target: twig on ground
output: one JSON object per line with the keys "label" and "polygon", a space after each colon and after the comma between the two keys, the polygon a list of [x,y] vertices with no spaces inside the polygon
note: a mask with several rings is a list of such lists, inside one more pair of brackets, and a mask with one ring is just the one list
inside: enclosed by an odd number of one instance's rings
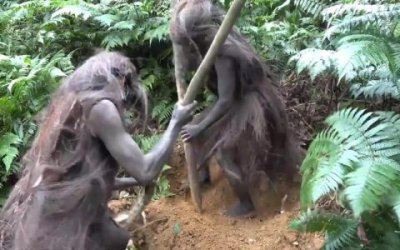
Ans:
{"label": "twig on ground", "polygon": [[285,195],[282,199],[281,202],[281,206],[280,213],[283,214],[284,212],[284,206],[288,196],[286,193]]}
{"label": "twig on ground", "polygon": [[145,228],[150,226],[158,222],[161,222],[167,220],[168,222],[169,218],[170,217],[163,217],[165,218],[161,218],[150,222],[142,226],[137,228],[131,232],[133,234],[139,231],[144,229]]}

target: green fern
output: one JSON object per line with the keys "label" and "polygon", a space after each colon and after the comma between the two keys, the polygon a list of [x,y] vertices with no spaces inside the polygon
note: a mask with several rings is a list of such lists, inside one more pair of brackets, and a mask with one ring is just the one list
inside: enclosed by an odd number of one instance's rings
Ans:
{"label": "green fern", "polygon": [[353,212],[356,217],[360,216],[363,212],[376,210],[383,202],[382,197],[387,194],[388,194],[395,188],[399,188],[396,182],[400,179],[400,164],[394,160],[382,158],[378,160],[372,157],[367,157],[355,163],[356,170],[346,175],[345,184],[346,187],[344,192],[349,202]]}
{"label": "green fern", "polygon": [[152,109],[152,115],[151,113],[152,118],[158,121],[162,124],[165,124],[170,118],[172,114],[174,107],[174,102],[172,102],[168,100],[162,100],[156,103],[158,104]]}
{"label": "green fern", "polygon": [[85,21],[92,17],[93,15],[92,11],[83,6],[73,5],[69,6],[66,6],[56,11],[52,14],[51,18],[54,18],[65,15],[69,16],[73,16],[76,18],[82,17]]}
{"label": "green fern", "polygon": [[142,134],[138,134],[134,136],[135,141],[136,141],[141,149],[144,153],[148,153],[160,139],[162,135],[163,134],[156,134],[149,136],[147,136]]}
{"label": "green fern", "polygon": [[396,82],[389,80],[385,80],[370,80],[365,84],[359,84],[355,83],[352,85],[350,90],[355,98],[362,96],[369,99],[373,99],[391,98],[395,99],[400,100],[400,82]]}
{"label": "green fern", "polygon": [[326,8],[333,1],[329,0],[294,0],[294,5],[299,8],[303,11],[316,17],[320,15],[322,10]]}
{"label": "green fern", "polygon": [[[380,68],[384,67],[388,69],[386,72],[385,79],[375,79],[378,80],[389,80],[394,78],[398,71],[399,66],[397,64],[398,60],[398,54],[397,49],[384,38],[368,34],[354,34],[345,36],[335,42],[336,50],[306,49],[300,52],[291,58],[289,62],[296,61],[297,72],[299,73],[307,69],[310,73],[312,79],[319,75],[326,73],[335,73],[338,77],[340,81],[342,79],[348,82],[355,80],[362,76],[362,73],[365,73],[365,69],[371,67],[376,68]],[[373,76],[371,74],[367,79]]]}
{"label": "green fern", "polygon": [[169,36],[169,24],[165,19],[157,28],[147,31],[144,35],[144,40],[146,40],[150,42],[150,45],[154,39],[161,41],[168,38]]}
{"label": "green fern", "polygon": [[168,180],[166,176],[166,172],[172,168],[168,165],[164,165],[160,176],[157,181],[157,187],[155,192],[152,198],[152,200],[161,200],[159,199],[170,197],[174,195],[175,194],[170,191],[170,185]]}
{"label": "green fern", "polygon": [[331,50],[324,50],[312,48],[308,48],[310,49],[305,49],[293,56],[289,59],[289,63],[296,62],[297,73],[302,73],[305,69],[309,71],[311,79],[313,80],[319,75],[329,73],[334,71],[337,64],[337,55],[335,51]]}
{"label": "green fern", "polygon": [[101,26],[106,27],[111,27],[111,25],[115,22],[119,20],[119,17],[117,15],[109,14],[105,14],[103,15],[102,15],[94,17],[94,21],[95,20],[99,22]]}
{"label": "green fern", "polygon": [[394,139],[392,140],[400,140],[400,115],[393,112],[386,111],[386,112],[381,111],[377,111],[373,113],[376,114],[382,121],[383,122],[389,125],[386,130],[384,131]]}
{"label": "green fern", "polygon": [[390,204],[392,205],[394,213],[396,214],[398,222],[400,223],[400,192],[398,192],[394,194],[390,197]]}
{"label": "green fern", "polygon": [[317,48],[308,48],[291,57],[290,62],[296,61],[296,66],[298,73],[308,70],[312,81],[317,75],[330,74],[337,76],[340,83],[350,84],[351,92],[356,98],[362,96],[371,99],[381,99],[387,97],[399,99],[398,80],[400,73],[400,48],[398,26],[400,14],[400,4],[386,4],[384,0],[377,4],[366,4],[358,2],[349,4],[329,3],[305,0],[301,3],[295,0],[295,5],[308,6],[312,9],[316,9],[314,2],[324,5],[321,15],[329,27],[323,33],[324,43],[316,43]]}
{"label": "green fern", "polygon": [[[171,167],[167,165],[164,165],[160,175],[157,181],[157,185],[155,193],[154,193],[152,198],[153,200],[157,200],[168,197],[175,195],[170,191],[170,185],[168,180],[165,174]],[[134,138],[143,152],[148,153],[157,143],[161,138],[162,134],[155,134],[150,136],[142,135],[144,134],[139,134],[134,137]]]}
{"label": "green fern", "polygon": [[386,28],[391,26],[390,22],[397,22],[400,16],[400,4],[379,4],[373,5],[351,4],[340,4],[327,8],[321,12],[325,20],[329,23],[333,22],[336,18],[344,16],[349,16],[349,18],[344,18],[339,22],[333,25],[325,32],[325,36],[329,37],[337,33],[343,33],[355,28],[355,27],[359,27],[376,26],[381,30],[386,31]]}
{"label": "green fern", "polygon": [[350,4],[339,4],[325,8],[322,12],[321,14],[323,15],[325,19],[331,19],[340,17],[350,13],[353,15],[358,15],[362,14],[382,12],[395,11],[400,10],[400,5],[398,4],[373,4],[375,5],[367,4],[352,3]]}
{"label": "green fern", "polygon": [[329,128],[318,134],[311,144],[301,167],[303,178],[301,189],[301,203],[303,211],[317,203],[324,196],[335,192],[343,200],[342,205],[352,213],[346,213],[356,219],[346,219],[339,215],[333,217],[346,221],[352,220],[353,224],[343,224],[339,231],[331,227],[323,227],[322,222],[327,219],[316,212],[307,212],[294,222],[294,226],[297,230],[310,232],[323,231],[326,237],[324,249],[355,249],[360,248],[357,232],[358,219],[365,220],[369,218],[378,211],[384,214],[386,206],[390,208],[389,217],[378,223],[368,220],[364,226],[372,245],[366,249],[374,249],[378,246],[384,249],[392,243],[400,241],[400,236],[389,230],[398,230],[398,225],[387,226],[383,227],[384,223],[389,223],[390,212],[400,222],[400,185],[398,181],[400,177],[400,115],[393,112],[370,112],[354,108],[347,108],[333,114],[326,119]]}
{"label": "green fern", "polygon": [[350,218],[346,218],[342,216],[335,214],[323,212],[315,211],[309,211],[304,213],[297,219],[291,222],[289,226],[292,229],[303,232],[322,232],[326,234],[325,242],[323,249],[329,250],[354,249],[360,249],[360,242],[357,236],[358,221],[354,219]]}
{"label": "green fern", "polygon": [[317,202],[323,196],[335,191],[338,191],[339,186],[343,184],[343,178],[348,171],[348,167],[358,157],[357,152],[348,149],[343,145],[344,141],[335,131],[331,130],[322,132],[314,139],[309,148],[308,153],[300,168],[303,176],[301,190],[301,202],[302,208],[306,208],[313,203]]}
{"label": "green fern", "polygon": [[17,156],[19,152],[17,146],[21,143],[21,139],[16,135],[11,133],[6,133],[0,137],[0,158],[2,161],[5,167],[6,172],[9,172],[12,164],[14,160]]}
{"label": "green fern", "polygon": [[363,211],[376,209],[380,203],[382,194],[389,192],[395,183],[396,178],[400,178],[400,165],[391,158],[400,155],[400,147],[399,140],[393,136],[394,123],[382,118],[382,115],[377,115],[373,113],[351,108],[337,112],[326,119],[330,126],[328,130],[319,134],[309,147],[308,154],[301,167],[303,181],[301,190],[302,196],[302,206],[305,207],[331,192],[338,191],[339,185],[344,185],[344,191],[356,216],[360,215]]}
{"label": "green fern", "polygon": [[129,43],[132,38],[132,35],[128,33],[119,31],[117,31],[109,34],[104,38],[101,44],[106,48],[109,49],[120,47],[130,44]]}

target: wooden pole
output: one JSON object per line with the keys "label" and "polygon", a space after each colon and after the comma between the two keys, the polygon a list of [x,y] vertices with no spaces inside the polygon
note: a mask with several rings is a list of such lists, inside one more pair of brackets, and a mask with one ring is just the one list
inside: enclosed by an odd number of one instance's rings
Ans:
{"label": "wooden pole", "polygon": [[[176,83],[179,101],[184,105],[188,104],[195,100],[196,95],[200,92],[203,81],[208,73],[215,60],[217,54],[231,31],[236,19],[239,17],[241,10],[246,0],[234,0],[225,17],[218,31],[205,56],[190,83],[186,92],[183,80],[179,72],[181,68],[179,65],[181,65],[178,58],[174,55]],[[195,204],[197,209],[201,214],[202,211],[202,198],[201,194],[197,168],[196,164],[193,160],[193,148],[189,143],[185,143],[184,146],[186,161],[188,168],[188,177],[192,200]],[[172,8],[177,1],[172,0]],[[179,48],[174,46],[174,50]]]}

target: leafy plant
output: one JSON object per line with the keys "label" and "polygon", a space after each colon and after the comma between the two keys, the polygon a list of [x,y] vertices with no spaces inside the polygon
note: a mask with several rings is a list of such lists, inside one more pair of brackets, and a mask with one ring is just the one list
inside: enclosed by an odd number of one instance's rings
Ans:
{"label": "leafy plant", "polygon": [[370,4],[354,3],[340,4],[336,3],[324,9],[317,8],[322,19],[329,25],[316,44],[321,44],[312,48],[308,48],[293,56],[290,61],[296,62],[297,72],[309,71],[313,80],[317,75],[332,74],[337,76],[339,81],[350,85],[350,90],[354,97],[375,98],[381,99],[387,96],[398,100],[399,76],[400,48],[398,27],[400,12],[400,4]]}
{"label": "leafy plant", "polygon": [[0,157],[3,166],[0,171],[1,178],[0,185],[7,180],[7,177],[16,172],[18,168],[17,159],[23,152],[24,147],[29,143],[36,130],[36,126],[33,121],[35,115],[48,101],[51,93],[58,85],[58,80],[63,76],[71,72],[73,68],[70,55],[66,55],[61,52],[42,58],[38,56],[32,58],[29,56],[15,56],[13,57],[1,55],[0,66],[0,93],[1,116],[0,121],[1,126],[0,131]]}
{"label": "leafy plant", "polygon": [[[337,112],[328,117],[326,121],[330,127],[318,134],[310,146],[306,157],[301,166],[301,172],[303,176],[301,191],[301,205],[303,210],[307,210],[329,195],[334,194],[339,198],[338,203],[345,217],[332,213],[321,212],[317,205],[314,211],[305,213],[296,221],[291,224],[292,228],[309,232],[321,231],[326,233],[325,249],[349,249],[358,248],[362,239],[357,234],[358,227],[362,227],[370,244],[365,244],[364,249],[372,249],[381,244],[389,246],[394,241],[400,242],[400,237],[396,232],[400,220],[398,208],[398,197],[400,197],[400,186],[398,182],[400,175],[400,142],[399,138],[400,116],[392,112],[367,112],[363,110],[352,108],[348,108]],[[376,215],[386,216],[387,220],[376,221]],[[371,216],[375,220],[369,221]],[[384,226],[389,223],[390,227]]]}
{"label": "leafy plant", "polygon": [[[1,107],[0,114],[0,187],[8,181],[8,177],[18,171],[18,161],[28,146],[36,130],[35,115],[48,103],[50,95],[59,85],[60,79],[73,71],[75,67],[94,52],[93,47],[122,50],[128,55],[134,54],[138,58],[148,58],[140,63],[136,62],[145,80],[152,78],[152,86],[148,89],[156,108],[159,100],[169,100],[158,107],[153,117],[162,126],[168,118],[171,104],[175,102],[176,93],[165,82],[171,82],[167,70],[161,64],[167,65],[170,54],[170,49],[161,48],[162,53],[158,54],[160,49],[155,50],[156,57],[152,54],[153,46],[168,40],[169,1],[137,1],[133,4],[127,0],[86,1],[78,0],[61,1],[57,0],[39,0],[35,1],[3,1],[0,5],[0,103]],[[157,67],[159,71],[151,71],[152,67]],[[155,93],[164,93],[159,96]]]}
{"label": "leafy plant", "polygon": [[166,171],[167,171],[172,168],[171,167],[167,165],[164,165],[160,176],[158,180],[157,181],[157,187],[152,198],[154,200],[158,200],[164,198],[170,197],[174,195],[175,194],[170,191],[170,186],[169,181],[166,176]]}
{"label": "leafy plant", "polygon": [[[172,168],[168,165],[164,165],[160,175],[157,181],[157,186],[152,198],[154,200],[160,200],[158,199],[169,197],[174,195],[170,190],[170,186],[169,181],[165,175],[167,171]],[[144,153],[148,153],[155,145],[160,139],[162,135],[163,134],[155,134],[150,136],[146,136],[142,134],[138,134],[140,135],[135,136],[135,140],[143,151]]]}
{"label": "leafy plant", "polygon": [[[373,112],[358,108],[345,108],[329,116],[326,120],[329,127],[316,135],[308,150],[307,155],[301,166],[302,179],[301,198],[302,215],[289,226],[294,229],[305,232],[322,232],[325,236],[324,249],[391,249],[400,244],[399,229],[399,198],[400,187],[398,182],[400,175],[399,115],[394,112],[377,111]],[[342,3],[335,1],[294,0],[296,6],[324,22],[328,26],[315,41],[313,46],[305,49],[291,57],[290,62],[296,62],[297,73],[307,71],[313,81],[317,76],[332,75],[337,77],[339,85],[347,85],[353,97],[373,100],[383,100],[387,98],[399,99],[398,83],[399,75],[399,46],[398,19],[400,4],[387,1],[362,1]]]}

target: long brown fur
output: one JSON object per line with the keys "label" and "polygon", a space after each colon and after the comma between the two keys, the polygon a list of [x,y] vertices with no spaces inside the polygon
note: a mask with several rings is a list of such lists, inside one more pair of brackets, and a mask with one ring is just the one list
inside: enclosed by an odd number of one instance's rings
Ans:
{"label": "long brown fur", "polygon": [[114,52],[102,52],[90,58],[71,75],[54,95],[51,102],[42,116],[41,122],[38,133],[29,150],[22,160],[23,172],[21,177],[15,186],[0,214],[0,250],[7,250],[104,250],[107,239],[97,239],[93,226],[98,220],[107,217],[107,201],[111,194],[113,182],[118,170],[118,165],[98,139],[93,137],[85,121],[92,106],[101,100],[107,99],[113,102],[122,114],[124,97],[124,91],[118,83],[116,76],[111,71],[117,69],[123,75],[133,75],[135,68],[126,57]]}
{"label": "long brown fur", "polygon": [[[278,82],[273,74],[257,55],[254,49],[234,27],[218,54],[217,57],[227,57],[233,59],[236,69],[236,76],[239,80],[236,87],[235,100],[225,115],[207,129],[192,142],[197,153],[197,162],[201,165],[219,149],[233,149],[236,153],[236,161],[242,168],[242,173],[250,184],[252,178],[256,176],[258,171],[265,171],[270,173],[283,172],[290,176],[297,172],[297,165],[300,160],[300,154],[297,142],[289,128],[284,103],[278,89]],[[222,22],[224,12],[215,6],[208,0],[181,0],[175,6],[171,22],[170,31],[171,40],[180,46],[188,48],[177,52],[175,56],[184,57],[186,61],[199,61],[194,57],[196,53],[181,54],[187,51],[193,51],[192,40],[203,57],[209,48]],[[216,72],[212,69],[207,86],[217,95]],[[197,123],[207,116],[210,108],[200,113],[193,123]],[[190,65],[186,65],[186,69],[196,69]]]}

